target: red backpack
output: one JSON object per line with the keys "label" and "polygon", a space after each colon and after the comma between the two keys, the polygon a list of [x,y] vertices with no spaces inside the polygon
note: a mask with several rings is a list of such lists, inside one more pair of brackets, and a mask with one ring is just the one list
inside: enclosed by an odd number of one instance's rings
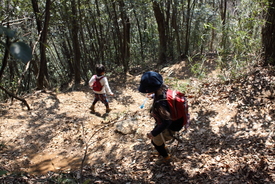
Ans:
{"label": "red backpack", "polygon": [[172,120],[176,120],[182,118],[183,116],[183,125],[185,128],[186,129],[189,127],[190,123],[190,115],[188,111],[188,102],[186,98],[183,93],[180,92],[175,90],[168,89],[166,94],[166,98],[168,102],[170,110]]}
{"label": "red backpack", "polygon": [[101,79],[105,77],[106,76],[103,76],[99,78],[98,79],[96,75],[94,75],[95,79],[94,84],[93,82],[92,89],[95,91],[101,91],[103,87],[100,82]]}

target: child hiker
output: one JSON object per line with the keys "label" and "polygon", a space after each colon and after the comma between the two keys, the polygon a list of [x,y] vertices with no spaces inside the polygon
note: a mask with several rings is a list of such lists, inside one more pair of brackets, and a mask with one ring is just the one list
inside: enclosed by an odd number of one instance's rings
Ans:
{"label": "child hiker", "polygon": [[[89,86],[93,89],[94,95],[94,99],[91,107],[90,108],[91,112],[95,113],[95,104],[99,101],[101,101],[106,107],[106,113],[109,113],[111,110],[109,106],[109,103],[106,94],[113,96],[114,95],[111,90],[106,76],[105,75],[105,69],[104,65],[100,64],[96,65],[96,75],[93,75],[90,80],[89,82]],[[97,80],[100,83],[96,83]],[[96,84],[98,85],[96,86],[95,84]]]}
{"label": "child hiker", "polygon": [[150,109],[151,114],[154,118],[156,123],[152,131],[147,134],[147,136],[151,141],[153,145],[158,152],[161,157],[156,163],[157,165],[164,164],[168,164],[171,160],[170,156],[165,148],[165,142],[172,139],[175,132],[180,130],[183,126],[181,122],[184,120],[181,118],[175,121],[171,120],[170,112],[168,104],[166,97],[167,86],[163,83],[163,79],[161,75],[157,72],[149,71],[150,72],[145,72],[142,76],[140,81],[139,92],[153,94],[154,98],[153,104],[151,110]]}

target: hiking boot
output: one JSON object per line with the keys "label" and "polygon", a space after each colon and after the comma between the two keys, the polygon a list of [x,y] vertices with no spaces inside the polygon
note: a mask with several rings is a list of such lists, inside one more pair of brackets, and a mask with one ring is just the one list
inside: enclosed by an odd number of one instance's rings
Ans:
{"label": "hiking boot", "polygon": [[95,111],[94,107],[96,106],[93,105],[88,109],[92,110],[90,111],[94,113]]}
{"label": "hiking boot", "polygon": [[106,108],[106,113],[108,113],[113,109],[110,108]]}
{"label": "hiking boot", "polygon": [[156,165],[160,165],[165,164],[166,165],[170,164],[171,160],[171,157],[169,156],[165,157],[163,157],[159,159],[155,162]]}

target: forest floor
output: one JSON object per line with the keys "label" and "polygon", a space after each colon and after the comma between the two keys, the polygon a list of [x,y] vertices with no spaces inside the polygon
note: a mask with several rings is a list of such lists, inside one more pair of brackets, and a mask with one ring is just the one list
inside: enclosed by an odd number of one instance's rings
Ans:
{"label": "forest floor", "polygon": [[[180,131],[179,136],[182,142],[175,141],[167,144],[173,159],[170,165],[155,165],[156,156],[151,152],[155,151],[146,135],[154,126],[154,121],[149,115],[150,100],[145,104],[145,108],[139,109],[146,96],[137,91],[141,74],[129,74],[125,77],[108,78],[112,90],[116,96],[109,97],[110,105],[113,110],[107,114],[102,103],[96,104],[96,113],[91,113],[89,109],[93,96],[89,88],[84,86],[65,92],[37,91],[24,96],[32,110],[27,110],[19,100],[0,104],[0,177],[0,183],[75,183],[84,183],[116,183],[120,184],[149,183],[160,183],[164,184],[177,183],[241,184],[264,183],[275,183],[275,137],[274,132],[275,106],[274,99],[275,77],[274,70],[258,67],[242,75],[239,79],[232,81],[217,81],[217,73],[209,68],[209,76],[204,80],[199,80],[187,75],[185,63],[179,63],[172,66],[164,68],[160,71],[167,83],[174,87],[183,84],[188,84],[186,86],[192,123],[187,132]],[[132,126],[130,132],[122,134],[119,129],[119,125],[127,124]],[[8,172],[2,176],[4,170]]]}

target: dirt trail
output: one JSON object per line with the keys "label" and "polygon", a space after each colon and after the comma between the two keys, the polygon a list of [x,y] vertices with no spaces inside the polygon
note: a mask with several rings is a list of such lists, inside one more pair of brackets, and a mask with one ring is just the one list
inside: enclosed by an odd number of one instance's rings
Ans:
{"label": "dirt trail", "polygon": [[[154,165],[155,156],[151,154],[152,148],[150,142],[146,137],[146,133],[152,129],[154,123],[147,112],[151,102],[149,100],[143,110],[139,108],[144,99],[143,95],[136,91],[140,76],[128,75],[124,84],[116,84],[114,80],[109,82],[116,96],[109,97],[112,110],[109,114],[105,114],[104,104],[98,103],[96,107],[97,114],[91,114],[89,108],[91,104],[92,96],[88,88],[84,86],[78,90],[64,93],[44,92],[38,91],[25,97],[32,109],[28,111],[16,100],[13,104],[5,103],[0,104],[1,108],[0,128],[1,158],[0,169],[5,169],[11,171],[25,171],[36,174],[45,174],[49,171],[60,172],[77,172],[76,178],[79,178],[79,171],[86,148],[87,154],[83,170],[83,174],[94,182],[109,183],[208,183],[274,183],[275,179],[274,121],[275,115],[273,90],[269,87],[274,85],[275,79],[271,71],[261,69],[249,74],[245,78],[230,84],[224,84],[212,82],[201,82],[195,79],[188,80],[191,87],[189,94],[196,94],[189,100],[192,125],[187,133],[181,132],[180,136],[183,142],[179,144],[176,140],[168,145],[174,160],[171,166],[159,167]],[[116,131],[115,123],[124,120],[136,122],[135,132],[124,135]],[[168,75],[169,71],[165,71],[164,77],[169,79]]]}

